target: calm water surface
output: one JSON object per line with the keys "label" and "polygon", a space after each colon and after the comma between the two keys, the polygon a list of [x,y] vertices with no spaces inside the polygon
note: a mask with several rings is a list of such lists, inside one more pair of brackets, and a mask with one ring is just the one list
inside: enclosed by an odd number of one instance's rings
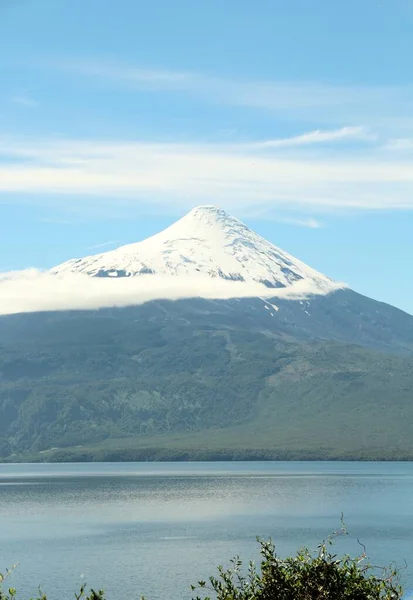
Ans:
{"label": "calm water surface", "polygon": [[395,561],[403,568],[402,580],[406,590],[413,590],[413,464],[409,463],[139,463],[117,464],[0,465],[0,570],[18,562],[18,567],[10,577],[10,584],[18,587],[21,600],[35,593],[39,583],[53,600],[72,599],[75,587],[86,581],[90,585],[107,589],[109,600],[130,600],[144,594],[150,600],[179,600],[191,598],[190,584],[213,573],[216,567],[238,553],[247,560],[257,557],[256,537],[273,538],[280,554],[293,552],[303,545],[314,547],[333,530],[340,526],[340,513],[344,513],[350,536],[337,541],[337,552],[360,553],[357,537],[366,545],[373,562],[380,565]]}

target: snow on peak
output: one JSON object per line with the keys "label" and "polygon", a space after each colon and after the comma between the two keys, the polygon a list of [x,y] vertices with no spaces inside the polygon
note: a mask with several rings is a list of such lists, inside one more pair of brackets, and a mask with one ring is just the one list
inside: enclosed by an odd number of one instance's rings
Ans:
{"label": "snow on peak", "polygon": [[332,281],[323,275],[264,239],[236,218],[231,216],[221,209],[212,205],[197,206],[182,218],[161,232],[140,242],[126,245],[111,251],[79,259],[72,259],[52,269],[52,273],[83,273],[91,276],[110,277],[133,276],[148,274],[183,276],[203,276],[218,277],[230,280],[264,283],[267,287],[283,287],[304,280],[322,290]]}

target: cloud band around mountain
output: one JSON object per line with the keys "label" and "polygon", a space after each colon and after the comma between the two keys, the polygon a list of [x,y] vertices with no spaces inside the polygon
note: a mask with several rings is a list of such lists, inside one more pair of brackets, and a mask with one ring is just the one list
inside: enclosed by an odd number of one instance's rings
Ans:
{"label": "cloud band around mountain", "polygon": [[60,276],[45,272],[32,269],[24,271],[19,271],[0,274],[0,315],[6,315],[33,312],[71,310],[88,310],[113,307],[123,307],[137,305],[154,300],[177,300],[198,297],[209,299],[223,299],[257,297],[296,300],[304,299],[313,295],[323,295],[344,287],[342,283],[327,283],[323,286],[318,286],[307,281],[299,281],[287,288],[271,289],[259,283],[232,281],[201,276],[197,277],[173,277],[150,275],[143,275],[138,277],[108,278],[91,277],[81,274],[73,274]]}

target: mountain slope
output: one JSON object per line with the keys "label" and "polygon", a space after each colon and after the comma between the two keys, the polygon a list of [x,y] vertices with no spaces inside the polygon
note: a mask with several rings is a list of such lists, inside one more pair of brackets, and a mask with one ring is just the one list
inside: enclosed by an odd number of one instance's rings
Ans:
{"label": "mountain slope", "polygon": [[85,273],[92,276],[134,276],[143,274],[199,276],[204,275],[232,280],[261,282],[270,287],[288,286],[299,280],[305,280],[321,288],[329,284],[329,279],[275,246],[251,230],[236,218],[213,206],[202,206],[194,209],[184,217],[163,231],[141,242],[127,245],[112,251],[79,259],[74,259],[55,267],[52,271],[57,274],[72,273]]}
{"label": "mountain slope", "polygon": [[16,316],[26,334],[2,343],[0,350],[0,456],[40,452],[44,460],[52,456],[48,449],[60,448],[58,455],[63,459],[79,456],[107,459],[127,457],[141,458],[152,448],[148,456],[168,458],[183,456],[230,456],[247,457],[257,450],[260,456],[331,457],[394,458],[413,457],[411,426],[413,418],[413,360],[401,357],[389,356],[352,345],[328,341],[302,342],[274,334],[226,326],[212,315],[204,325],[177,318],[150,320],[136,307],[129,309]]}

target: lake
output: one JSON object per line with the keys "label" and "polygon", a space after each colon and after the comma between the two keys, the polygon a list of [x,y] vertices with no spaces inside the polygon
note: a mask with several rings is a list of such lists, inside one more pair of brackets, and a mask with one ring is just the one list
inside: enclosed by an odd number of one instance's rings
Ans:
{"label": "lake", "polygon": [[34,595],[39,584],[52,600],[67,600],[82,582],[94,587],[104,587],[110,600],[130,600],[143,594],[150,600],[179,600],[191,598],[190,584],[213,574],[218,563],[228,564],[230,558],[238,554],[247,561],[259,557],[256,536],[273,539],[280,554],[285,555],[304,545],[313,548],[331,532],[340,527],[340,516],[343,512],[350,535],[336,541],[336,552],[362,553],[356,537],[365,545],[373,563],[384,565],[394,560],[402,569],[402,582],[406,590],[413,590],[413,463],[282,462],[233,462],[229,463],[160,463],[0,465],[0,571],[18,562],[8,584],[17,587],[21,600]]}

